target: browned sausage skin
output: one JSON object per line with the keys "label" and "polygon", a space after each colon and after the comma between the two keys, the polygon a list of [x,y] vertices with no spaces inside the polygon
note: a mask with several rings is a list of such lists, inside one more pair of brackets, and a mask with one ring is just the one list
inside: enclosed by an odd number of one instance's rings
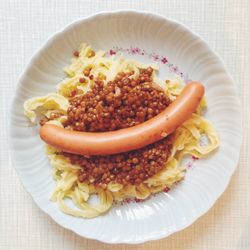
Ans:
{"label": "browned sausage skin", "polygon": [[182,92],[175,101],[170,104],[164,111],[151,119],[145,122],[135,126],[110,132],[83,132],[67,130],[52,124],[46,124],[40,128],[40,137],[48,144],[66,152],[83,155],[104,155],[115,154],[138,149],[155,142],[177,130],[175,129],[185,122],[197,108],[204,94],[204,86],[198,82],[191,82],[185,86]]}

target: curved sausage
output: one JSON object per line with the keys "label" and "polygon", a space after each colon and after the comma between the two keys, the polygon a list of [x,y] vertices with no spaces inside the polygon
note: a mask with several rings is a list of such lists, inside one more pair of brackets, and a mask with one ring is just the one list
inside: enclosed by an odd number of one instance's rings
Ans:
{"label": "curved sausage", "polygon": [[138,149],[155,142],[175,131],[182,123],[186,121],[197,108],[204,94],[204,88],[202,84],[197,82],[191,82],[185,86],[181,94],[162,112],[156,116],[145,122],[132,127],[127,128],[114,131],[104,132],[88,132],[72,131],[50,124],[46,124],[40,128],[40,136],[46,143],[66,152],[88,156],[93,155],[106,155],[119,153]]}

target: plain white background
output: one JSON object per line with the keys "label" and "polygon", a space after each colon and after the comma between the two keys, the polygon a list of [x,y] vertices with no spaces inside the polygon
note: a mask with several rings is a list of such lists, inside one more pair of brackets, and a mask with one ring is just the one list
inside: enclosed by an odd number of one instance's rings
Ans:
{"label": "plain white background", "polygon": [[122,1],[110,0],[106,1],[62,0],[42,1],[26,0],[22,1],[14,0],[1,0],[0,5],[0,249],[30,250],[37,249],[111,249],[112,246],[81,238],[57,225],[38,209],[19,181],[10,160],[7,135],[8,129],[8,111],[11,98],[14,92],[18,77],[28,62],[30,57],[54,32],[59,30],[72,21],[99,11],[121,9],[132,9],[149,10],[177,20],[183,23],[203,37],[213,49],[221,56],[229,72],[235,80],[243,109],[245,134],[239,166],[226,192],[209,212],[189,228],[166,239],[137,246],[118,245],[114,249],[157,249],[194,250],[211,249],[215,250],[250,249],[250,195],[250,168],[249,145],[250,129],[249,125],[250,117],[247,112],[250,96],[249,82],[250,76],[249,66],[250,62],[250,0],[205,0],[145,1],[141,0],[133,1],[126,0]]}

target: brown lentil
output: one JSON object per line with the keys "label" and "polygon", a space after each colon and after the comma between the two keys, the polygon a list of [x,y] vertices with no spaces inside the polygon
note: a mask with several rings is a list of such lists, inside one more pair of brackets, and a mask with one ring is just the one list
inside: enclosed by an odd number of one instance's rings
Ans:
{"label": "brown lentil", "polygon": [[[67,112],[68,120],[66,125],[78,131],[100,132],[116,130],[133,126],[141,123],[155,116],[164,110],[170,103],[169,98],[159,89],[153,88],[152,75],[153,69],[149,67],[146,69],[140,69],[140,75],[136,78],[131,80],[130,76],[135,72],[130,72],[126,73],[122,72],[118,73],[114,80],[104,85],[103,79],[99,77],[95,78],[90,74],[91,69],[85,69],[83,73],[94,81],[95,83],[91,90],[85,94],[70,99],[70,106]],[[112,181],[125,185],[129,184],[138,185],[162,170],[170,154],[173,136],[169,136],[161,140],[138,150],[114,155],[102,156],[94,156],[88,157],[61,152],[68,157],[72,164],[80,165],[81,169],[78,173],[78,180],[81,182],[88,182],[104,189],[106,189],[109,182]]]}
{"label": "brown lentil", "polygon": [[[133,126],[143,122],[153,117],[161,112],[169,105],[170,101],[168,97],[162,92],[152,87],[151,70],[146,69],[142,69],[138,78],[136,79],[130,79],[131,72],[127,73],[118,73],[114,81],[110,81],[105,87],[101,79],[95,79],[95,84],[90,92],[83,95],[70,99],[70,106],[68,110],[68,123],[74,130],[81,131],[93,131],[97,132],[110,131]],[[141,82],[141,75],[148,80],[146,82]],[[84,127],[77,125],[77,122],[82,122]],[[84,112],[85,116],[80,116],[78,115]]]}
{"label": "brown lentil", "polygon": [[73,55],[76,57],[79,57],[79,52],[78,51],[74,51]]}
{"label": "brown lentil", "polygon": [[80,78],[79,81],[81,83],[85,83],[86,79],[85,81],[85,78]]}
{"label": "brown lentil", "polygon": [[[138,185],[147,179],[151,177],[163,169],[166,162],[170,154],[172,140],[168,138],[147,146],[138,150],[128,152],[120,154],[105,156],[92,156],[89,158],[80,155],[76,155],[67,153],[61,153],[69,158],[72,164],[76,164],[81,166],[81,170],[79,170],[78,174],[78,178],[80,182],[88,181],[94,178],[94,185],[101,186],[104,184],[107,185],[111,180],[117,183],[123,184],[127,184]],[[149,153],[145,156],[143,154],[147,152]]]}

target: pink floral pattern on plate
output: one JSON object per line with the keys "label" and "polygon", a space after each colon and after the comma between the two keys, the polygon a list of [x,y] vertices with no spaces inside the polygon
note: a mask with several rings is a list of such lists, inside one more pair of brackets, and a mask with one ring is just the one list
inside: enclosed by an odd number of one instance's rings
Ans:
{"label": "pink floral pattern on plate", "polygon": [[128,48],[124,48],[116,46],[113,47],[113,48],[109,50],[108,54],[111,55],[115,55],[120,52],[121,53],[123,53],[131,55],[138,55],[145,56],[150,59],[154,61],[164,65],[164,66],[168,67],[169,71],[174,73],[180,76],[184,81],[186,83],[190,82],[191,80],[188,75],[187,73],[183,73],[179,68],[179,67],[169,62],[166,56],[159,55],[154,52],[150,52],[150,53],[136,46],[131,46]]}

